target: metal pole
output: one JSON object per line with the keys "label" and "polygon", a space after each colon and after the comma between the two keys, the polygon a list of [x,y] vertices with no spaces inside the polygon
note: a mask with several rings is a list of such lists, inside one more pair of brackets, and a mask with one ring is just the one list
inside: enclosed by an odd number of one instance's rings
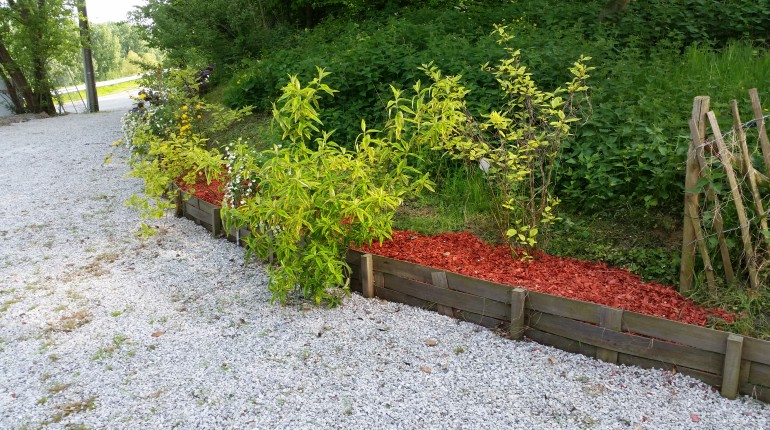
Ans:
{"label": "metal pole", "polygon": [[84,69],[88,111],[91,112],[98,112],[99,110],[95,79],[91,46],[92,45],[88,20],[87,15],[86,0],[78,0],[77,5],[80,31]]}

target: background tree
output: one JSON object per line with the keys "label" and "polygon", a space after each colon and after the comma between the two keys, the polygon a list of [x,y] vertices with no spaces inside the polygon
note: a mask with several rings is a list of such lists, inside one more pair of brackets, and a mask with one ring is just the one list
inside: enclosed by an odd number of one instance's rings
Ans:
{"label": "background tree", "polygon": [[501,3],[503,0],[368,0],[156,0],[149,0],[145,6],[138,7],[133,14],[133,21],[144,30],[150,46],[164,50],[172,61],[178,64],[207,64],[213,62],[221,65],[236,64],[247,58],[258,59],[265,53],[291,47],[301,34],[296,31],[313,27],[331,17],[361,19],[365,16],[386,11],[397,12],[399,8],[431,6],[450,9],[473,3]]}
{"label": "background tree", "polygon": [[15,110],[20,113],[25,111],[55,113],[55,108],[51,95],[52,85],[48,69],[54,61],[77,49],[79,40],[71,2],[60,0],[0,0],[0,74],[9,85],[9,90],[17,96],[12,98]]}
{"label": "background tree", "polygon": [[91,24],[93,58],[95,63],[96,77],[99,80],[104,80],[112,78],[119,74],[122,65],[121,44],[117,36],[113,31],[113,26],[109,24]]}

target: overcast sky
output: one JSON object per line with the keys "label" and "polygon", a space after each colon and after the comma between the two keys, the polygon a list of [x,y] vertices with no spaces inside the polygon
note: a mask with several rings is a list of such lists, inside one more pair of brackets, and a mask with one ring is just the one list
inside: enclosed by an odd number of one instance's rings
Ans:
{"label": "overcast sky", "polygon": [[86,0],[87,12],[90,21],[96,23],[113,22],[117,22],[126,20],[126,15],[136,6],[146,4],[148,0]]}

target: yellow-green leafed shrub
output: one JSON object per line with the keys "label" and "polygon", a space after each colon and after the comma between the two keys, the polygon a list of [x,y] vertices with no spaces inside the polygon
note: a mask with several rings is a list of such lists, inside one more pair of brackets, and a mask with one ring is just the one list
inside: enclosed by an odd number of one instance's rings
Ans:
{"label": "yellow-green leafed shrub", "polygon": [[[207,147],[208,136],[222,130],[250,113],[250,108],[233,110],[201,100],[195,91],[189,90],[196,85],[193,72],[181,70],[172,72],[148,82],[149,89],[142,92],[138,98],[138,106],[123,117],[123,126],[125,138],[124,143],[132,151],[129,163],[132,169],[130,175],[144,180],[144,194],[130,197],[127,205],[135,207],[144,219],[158,219],[176,204],[165,198],[175,181],[180,179],[190,185],[195,183],[199,176],[204,176],[207,182],[224,172],[224,159],[219,151]],[[143,236],[152,235],[155,231],[144,222],[139,233]]]}
{"label": "yellow-green leafed shrub", "polygon": [[[319,303],[336,304],[347,288],[346,281],[349,269],[345,261],[345,253],[351,244],[360,244],[390,238],[393,215],[403,199],[432,186],[427,176],[410,166],[409,146],[401,138],[403,127],[390,119],[382,130],[368,130],[365,123],[361,121],[361,133],[354,150],[348,150],[331,140],[332,134],[322,130],[318,112],[321,93],[333,95],[334,91],[322,82],[327,73],[318,68],[318,74],[305,88],[293,75],[274,106],[274,119],[283,131],[283,143],[258,154],[236,146],[240,159],[236,161],[240,175],[256,179],[255,194],[245,196],[235,205],[224,209],[223,216],[231,226],[247,226],[252,234],[247,240],[248,252],[266,260],[274,256],[275,264],[269,267],[270,280],[269,287],[274,299],[284,303],[295,293]],[[259,157],[258,163],[246,158]]]}

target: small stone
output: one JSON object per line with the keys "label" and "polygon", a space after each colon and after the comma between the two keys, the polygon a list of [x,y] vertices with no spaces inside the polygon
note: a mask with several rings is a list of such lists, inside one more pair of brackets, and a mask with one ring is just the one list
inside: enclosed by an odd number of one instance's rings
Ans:
{"label": "small stone", "polygon": [[162,330],[159,330],[152,333],[152,337],[157,337],[155,338],[162,336],[166,332]]}
{"label": "small stone", "polygon": [[424,373],[429,374],[433,371],[432,370],[430,367],[424,366],[420,368]]}
{"label": "small stone", "polygon": [[424,341],[425,345],[432,347],[438,345],[438,340],[437,340],[433,338],[429,338]]}

